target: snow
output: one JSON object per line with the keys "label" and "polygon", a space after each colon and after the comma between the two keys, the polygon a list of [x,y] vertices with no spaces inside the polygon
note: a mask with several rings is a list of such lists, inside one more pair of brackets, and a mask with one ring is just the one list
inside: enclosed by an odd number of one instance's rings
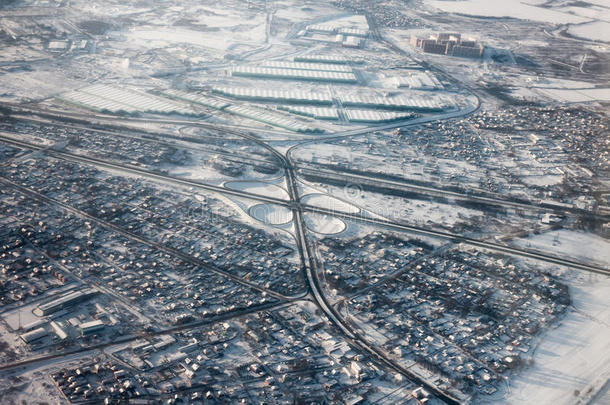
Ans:
{"label": "snow", "polygon": [[230,189],[234,190],[243,191],[255,194],[282,199],[290,199],[287,191],[280,187],[272,184],[262,182],[254,181],[231,181],[224,183],[224,186]]}
{"label": "snow", "polygon": [[557,24],[580,23],[588,22],[589,20],[579,16],[527,4],[519,0],[494,1],[484,0],[444,1],[435,0],[428,3],[432,6],[446,12],[488,17],[505,17],[528,20]]}
{"label": "snow", "polygon": [[361,211],[356,207],[348,203],[328,195],[322,194],[309,194],[302,197],[301,202],[305,204],[330,210],[343,212],[355,214]]}
{"label": "snow", "polygon": [[[484,214],[482,211],[470,208],[466,208],[454,203],[443,203],[424,200],[426,199],[419,200],[414,198],[410,199],[370,192],[366,191],[350,197],[348,201],[368,211],[365,213],[374,217],[404,221],[421,226],[426,225],[439,225],[448,228],[450,228],[461,222],[474,222],[482,220]],[[341,189],[336,187],[331,187],[329,193],[341,194]]]}
{"label": "snow", "polygon": [[563,79],[548,77],[524,76],[526,75],[518,77],[528,83],[533,85],[533,87],[548,88],[576,89],[593,88],[595,87],[595,83],[580,81]]}
{"label": "snow", "polygon": [[607,9],[608,4],[607,0],[587,0],[586,2],[590,4],[598,5],[599,6],[606,7]]}
{"label": "snow", "polygon": [[12,330],[17,330],[20,326],[22,327],[32,323],[41,319],[32,313],[33,309],[37,308],[37,304],[33,304],[25,307],[21,307],[19,308],[4,314],[3,319]]}
{"label": "snow", "polygon": [[184,44],[199,46],[222,52],[226,52],[237,45],[244,44],[256,47],[264,44],[266,37],[266,13],[254,11],[245,8],[234,10],[221,7],[211,9],[203,7],[190,8],[189,20],[195,25],[173,26],[169,24],[155,25],[141,25],[128,31],[114,31],[111,36],[124,38],[130,47],[144,49],[162,48],[169,45]]}
{"label": "snow", "polygon": [[[527,403],[560,405],[577,403],[577,394],[586,393],[590,387],[595,387],[593,393],[607,381],[610,376],[610,309],[607,302],[610,295],[610,278],[596,275],[593,280],[581,275],[580,280],[570,282],[570,291],[573,301],[573,306],[557,328],[549,331],[543,336],[533,355],[534,363],[532,367],[521,372],[510,380],[506,395],[501,401],[493,400],[492,403],[517,404]],[[574,245],[570,245],[567,249],[574,249]],[[605,255],[609,254],[607,249]]]}
{"label": "snow", "polygon": [[369,26],[366,17],[363,15],[352,15],[340,18],[339,18],[323,23],[323,24],[327,25],[331,25],[337,27],[351,27],[360,29],[364,30],[368,30]]}
{"label": "snow", "polygon": [[264,223],[272,225],[280,225],[285,224],[291,221],[293,217],[292,212],[289,208],[273,204],[258,204],[251,207],[248,211],[249,215],[258,220]]}
{"label": "snow", "polygon": [[526,239],[521,239],[514,241],[515,246],[525,247],[539,250],[549,254],[553,254],[583,262],[594,262],[605,267],[610,267],[610,241],[594,234],[568,230],[559,230],[536,235]]}
{"label": "snow", "polygon": [[577,90],[573,89],[550,89],[536,89],[537,92],[545,96],[558,101],[576,103],[582,102],[605,101],[610,101],[610,88],[603,88],[581,89]]}
{"label": "snow", "polygon": [[259,45],[263,43],[265,25],[261,24],[257,29],[244,30],[230,35],[215,33],[201,32],[187,29],[173,28],[137,29],[128,33],[126,41],[132,45],[138,45],[144,47],[161,47],[165,46],[169,43],[185,43],[214,49],[220,51],[225,51],[234,43],[248,43],[254,45]]}
{"label": "snow", "polygon": [[67,88],[77,87],[78,83],[66,72],[54,72],[50,66],[44,66],[45,70],[23,71],[8,72],[1,75],[0,87],[3,89],[0,92],[0,100],[5,101],[26,100],[41,99],[53,96],[63,91]]}
{"label": "snow", "polygon": [[575,25],[571,26],[568,30],[568,34],[573,35],[576,37],[598,41],[610,42],[610,23],[605,21],[595,21],[587,24]]}
{"label": "snow", "polygon": [[311,213],[306,213],[304,217],[306,225],[310,230],[319,234],[329,235],[334,234],[338,234],[346,229],[346,224],[340,219],[321,214]]}
{"label": "snow", "polygon": [[540,187],[547,186],[551,186],[559,184],[563,181],[563,175],[543,175],[541,176],[526,176],[522,177],[522,181],[526,184],[529,185],[542,186]]}
{"label": "snow", "polygon": [[562,7],[557,9],[563,12],[570,13],[584,17],[599,20],[607,20],[610,16],[610,10],[606,8],[598,7],[579,7],[571,6],[569,7]]}
{"label": "snow", "polygon": [[194,180],[217,180],[222,177],[218,172],[211,168],[206,167],[201,159],[196,159],[194,163],[190,164],[177,165],[171,164],[163,164],[160,166],[162,170],[166,170],[170,176]]}

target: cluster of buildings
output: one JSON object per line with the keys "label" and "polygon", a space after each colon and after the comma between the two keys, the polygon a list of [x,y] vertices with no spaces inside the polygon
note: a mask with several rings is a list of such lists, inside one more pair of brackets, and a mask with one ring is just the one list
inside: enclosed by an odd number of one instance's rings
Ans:
{"label": "cluster of buildings", "polygon": [[428,72],[421,72],[417,71],[405,76],[398,76],[391,78],[396,88],[406,88],[420,90],[438,90],[443,89],[443,86],[439,80],[432,74]]}
{"label": "cluster of buildings", "polygon": [[[435,375],[427,378],[449,392],[455,391],[460,395],[490,394],[497,390],[509,371],[522,365],[525,357],[533,351],[535,335],[559,318],[571,301],[567,287],[550,276],[478,252],[450,251],[439,256],[426,257],[403,268],[400,275],[350,299],[345,305],[346,312],[355,318],[354,326],[368,324],[375,328],[375,334],[369,337],[394,356],[396,360],[420,376]],[[367,333],[367,328],[362,327],[363,333]]]}
{"label": "cluster of buildings", "polygon": [[[294,255],[294,250],[261,230],[233,221],[211,206],[201,207],[202,204],[220,204],[214,198],[201,202],[187,195],[164,195],[168,193],[128,177],[107,177],[96,169],[64,161],[48,159],[26,161],[11,165],[3,170],[4,175],[56,199],[63,201],[148,240],[150,244],[159,244],[197,259],[202,266],[208,265],[237,276],[246,278],[281,294],[291,295],[302,289],[302,275]],[[200,206],[202,211],[215,215],[192,215],[191,206]],[[156,277],[162,277],[161,270],[144,265],[143,270],[157,273]],[[128,289],[129,284],[119,283],[123,288]],[[143,281],[134,274],[134,278]],[[38,175],[32,176],[35,171]]]}
{"label": "cluster of buildings", "polygon": [[351,240],[336,238],[325,238],[320,243],[319,249],[324,255],[325,280],[332,288],[336,288],[342,291],[351,292],[371,284],[384,277],[400,270],[429,251],[428,247],[419,241],[411,240],[403,240],[390,235],[378,232],[374,232],[362,238],[355,238]]}
{"label": "cluster of buildings", "polygon": [[[137,115],[144,114],[181,115],[186,116],[201,117],[209,115],[209,109],[226,113],[230,115],[239,116],[273,126],[296,132],[321,132],[319,128],[296,120],[292,117],[244,105],[236,105],[220,99],[201,94],[184,92],[177,90],[167,90],[158,95],[136,91],[115,86],[101,85],[96,85],[64,93],[56,97],[61,101],[77,105],[84,108],[104,113]],[[310,70],[283,69],[271,68],[253,68],[243,67],[235,70],[233,74],[237,76],[255,77],[280,78],[300,80],[331,81],[356,83],[355,76],[351,73],[322,71],[320,75]]]}
{"label": "cluster of buildings", "polygon": [[[243,117],[276,127],[298,132],[324,132],[322,128],[313,124],[307,119],[376,124],[409,119],[415,117],[415,113],[429,113],[438,112],[455,107],[455,99],[430,92],[409,94],[390,92],[357,91],[351,86],[342,86],[360,83],[361,72],[353,67],[361,65],[361,61],[329,55],[309,55],[295,58],[291,61],[274,60],[257,65],[238,66],[231,69],[230,74],[234,77],[244,77],[254,79],[287,80],[298,82],[309,82],[330,83],[340,86],[331,92],[328,88],[319,89],[300,90],[264,87],[258,82],[253,85],[224,86],[212,85],[208,94],[195,93],[178,90],[162,91],[163,95],[173,99],[214,109],[225,113]],[[404,77],[393,77],[387,82],[396,89],[407,88],[417,90],[440,90],[444,87],[435,76],[429,73],[417,70]],[[261,103],[259,106],[234,104],[234,99]],[[400,111],[405,113],[384,112],[376,110]],[[294,116],[307,117],[302,122]]]}
{"label": "cluster of buildings", "polygon": [[367,0],[334,0],[334,5],[352,13],[363,14],[371,16],[371,19],[375,21],[377,25],[392,28],[398,28],[407,27],[411,28],[424,26],[424,22],[418,18],[408,15],[399,7],[392,3],[378,2],[371,2]]}
{"label": "cluster of buildings", "polygon": [[239,153],[229,152],[221,142],[217,143],[213,141],[206,143],[205,152],[201,150],[194,151],[171,146],[164,143],[145,142],[138,139],[129,137],[123,138],[118,136],[109,139],[92,132],[86,132],[86,136],[72,131],[68,134],[70,150],[84,150],[92,156],[102,159],[106,159],[110,156],[120,162],[157,172],[166,173],[171,170],[173,165],[182,166],[202,161],[209,167],[207,179],[220,179],[234,178],[246,175],[250,178],[279,172],[279,167],[270,155],[251,145],[242,145]]}
{"label": "cluster of buildings", "polygon": [[114,353],[113,359],[103,356],[73,368],[66,368],[53,373],[51,377],[64,396],[72,402],[90,401],[111,403],[122,401],[132,403],[207,403],[211,402],[238,403],[273,403],[298,402],[305,399],[322,403],[376,403],[391,396],[394,400],[416,404],[416,397],[424,401],[433,397],[413,383],[397,378],[394,372],[373,363],[366,357],[353,351],[345,342],[332,337],[333,331],[311,305],[293,306],[271,310],[181,332],[136,340],[129,346]]}
{"label": "cluster of buildings", "polygon": [[73,403],[98,401],[102,404],[107,397],[109,404],[111,398],[127,397],[132,396],[136,398],[147,392],[146,390],[151,384],[145,377],[136,377],[129,371],[124,369],[118,364],[100,359],[96,359],[97,361],[74,368],[60,370],[51,374],[51,378],[58,389],[68,401]]}
{"label": "cluster of buildings", "polygon": [[237,99],[263,102],[268,101],[282,102],[290,104],[333,105],[333,95],[329,92],[309,92],[251,87],[214,87],[212,91],[215,93]]}
{"label": "cluster of buildings", "polygon": [[414,118],[415,114],[407,112],[393,112],[381,111],[358,109],[344,109],[347,121],[355,123],[380,123],[391,122],[401,120],[405,120]]}
{"label": "cluster of buildings", "polygon": [[364,60],[357,58],[348,58],[338,55],[307,54],[306,55],[296,56],[292,57],[294,62],[317,63],[323,63],[339,65],[359,65],[364,63]]}
{"label": "cluster of buildings", "polygon": [[424,112],[438,112],[443,110],[452,106],[448,102],[436,97],[424,96],[399,95],[391,97],[385,97],[376,95],[356,94],[345,94],[338,97],[342,106],[351,107],[363,107],[392,110]]}
{"label": "cluster of buildings", "polygon": [[313,41],[329,43],[348,48],[359,48],[363,47],[366,39],[369,35],[369,31],[368,28],[358,28],[351,26],[343,26],[332,21],[331,22],[307,25],[304,30],[299,33],[300,37]]}
{"label": "cluster of buildings", "polygon": [[[84,288],[85,292],[75,291],[58,296],[46,297],[47,302],[37,307],[31,312],[39,318],[25,325],[20,325],[16,330],[21,340],[28,345],[29,349],[39,353],[51,351],[56,348],[61,348],[70,345],[77,345],[94,341],[98,343],[121,334],[121,328],[115,326],[129,321],[128,317],[123,317],[119,310],[115,312],[104,297],[91,301],[89,300],[100,292],[96,290]],[[46,307],[58,305],[61,309],[50,312]],[[48,312],[43,312],[45,308]]]}
{"label": "cluster of buildings", "polygon": [[413,35],[410,40],[411,45],[422,50],[423,52],[460,57],[473,58],[482,58],[485,47],[472,38],[462,39],[461,33],[437,33],[426,38]]}
{"label": "cluster of buildings", "polygon": [[94,85],[64,93],[58,96],[60,100],[81,106],[90,109],[101,112],[134,114],[141,113],[164,114],[175,114],[191,116],[199,116],[203,114],[199,111],[195,111],[187,105],[168,99],[139,91],[116,86],[100,84]]}
{"label": "cluster of buildings", "polygon": [[95,44],[93,41],[85,39],[57,39],[48,42],[47,49],[51,52],[59,52],[57,53],[72,52],[79,53],[88,52],[93,49],[95,49]]}
{"label": "cluster of buildings", "polygon": [[36,297],[48,291],[63,285],[70,280],[70,276],[56,266],[46,257],[36,252],[28,243],[27,239],[17,230],[11,230],[12,221],[3,217],[0,222],[6,231],[3,235],[3,243],[0,247],[0,302],[3,308],[9,308],[15,305],[19,305],[22,301]]}
{"label": "cluster of buildings", "polygon": [[[243,104],[234,104],[205,95],[177,90],[168,90],[163,92],[168,97],[192,103],[194,103],[217,110],[230,115],[244,117],[265,124],[295,132],[308,133],[312,133],[323,132],[323,130],[309,122],[298,121],[289,115],[280,114],[275,111],[270,110]],[[239,91],[235,98],[244,98],[246,99],[256,97],[254,94],[248,95],[247,94],[241,95]],[[265,100],[266,96],[262,95],[261,99]],[[281,97],[288,96],[281,94],[277,94]]]}
{"label": "cluster of buildings", "polygon": [[326,82],[352,84],[357,84],[358,80],[355,74],[351,72],[332,71],[324,70],[317,70],[289,68],[263,67],[259,66],[239,66],[232,69],[231,76],[237,76],[255,78],[280,79]]}
{"label": "cluster of buildings", "polygon": [[[473,125],[480,130],[507,133],[517,141],[521,139],[528,149],[539,159],[552,162],[564,179],[564,186],[556,192],[547,190],[545,194],[556,199],[560,198],[567,202],[583,206],[577,200],[590,188],[595,177],[609,177],[610,159],[605,151],[607,147],[606,136],[610,122],[606,116],[586,109],[569,106],[554,106],[550,108],[531,106],[515,106],[493,112],[481,112],[469,118]],[[606,205],[603,201],[597,201],[602,205]],[[597,159],[590,159],[594,155]]]}
{"label": "cluster of buildings", "polygon": [[[430,112],[438,112],[450,106],[447,102],[443,102],[439,97],[412,95],[385,96],[375,95],[340,93],[333,97],[330,93],[314,93],[245,87],[216,87],[213,91],[218,94],[232,98],[262,102],[282,102],[288,104],[333,105],[335,100],[342,105],[348,107],[373,108],[391,110]],[[419,88],[427,86],[431,89],[438,85],[430,79],[425,79],[421,76],[414,76],[410,82],[405,79],[396,79],[399,86],[410,84]],[[430,86],[421,84],[423,80],[429,80]]]}
{"label": "cluster of buildings", "polygon": [[[132,178],[109,176],[89,167],[52,159],[19,157],[20,151],[7,148],[2,149],[9,160],[2,170],[2,176],[91,214],[108,223],[150,240],[147,244],[120,235],[108,228],[28,198],[9,188],[2,195],[0,201],[6,215],[1,218],[3,243],[0,247],[0,298],[11,319],[7,320],[29,350],[44,352],[66,344],[98,342],[127,334],[135,327],[171,326],[273,302],[275,298],[261,291],[221,275],[226,272],[260,285],[262,289],[290,295],[303,291],[305,286],[298,264],[292,258],[294,251],[269,235],[223,216],[226,211],[215,208],[216,199],[197,201],[182,194],[157,189]],[[89,290],[81,285],[79,280],[96,283],[101,290]],[[56,128],[52,132],[59,140],[72,135]],[[85,138],[94,151],[96,147],[96,135],[92,133]],[[166,250],[153,247],[159,242]]]}
{"label": "cluster of buildings", "polygon": [[[490,192],[508,194],[513,198],[562,204],[566,207],[589,209],[603,208],[607,203],[590,195],[595,177],[607,175],[608,160],[604,153],[604,132],[609,122],[600,115],[593,112],[569,107],[557,107],[557,111],[538,107],[519,106],[495,111],[482,111],[467,118],[449,122],[430,123],[413,130],[397,130],[398,142],[418,152],[411,159],[408,154],[403,154],[404,166],[410,167],[409,171],[414,173],[416,167],[425,162],[427,169],[438,167],[428,178],[432,181],[460,188],[470,185]],[[463,164],[468,164],[469,170],[462,173],[458,170],[444,170],[437,163],[443,160],[454,160],[458,169]],[[586,158],[595,153],[600,159]],[[435,159],[421,159],[424,155]]]}
{"label": "cluster of buildings", "polygon": [[[78,250],[71,240],[62,236],[64,232],[68,233],[76,221],[64,217],[51,209],[41,215],[36,213],[30,216],[32,223],[26,224],[21,217],[16,220],[26,226],[19,229],[14,222],[6,224],[8,231],[25,239],[29,249],[38,252],[37,261],[27,259],[33,256],[25,254],[26,266],[14,273],[3,273],[0,279],[0,283],[4,284],[9,294],[13,295],[17,289],[10,279],[21,279],[25,276],[29,277],[28,281],[34,285],[40,283],[43,273],[39,273],[40,258],[44,257],[67,276],[61,283],[47,285],[47,289],[21,297],[19,301],[7,303],[6,310],[2,317],[8,328],[18,336],[22,344],[16,346],[8,353],[7,360],[14,360],[32,351],[39,354],[53,352],[57,349],[70,345],[76,346],[93,342],[99,343],[104,342],[124,333],[124,328],[128,325],[135,326],[139,323],[129,312],[118,309],[112,298],[102,294],[100,290],[86,286],[79,280],[82,275],[73,273],[70,268],[73,263],[71,259]],[[9,267],[11,263],[3,258],[0,266]],[[12,255],[19,252],[18,248],[4,251]],[[29,201],[25,200],[21,204],[25,207]],[[5,202],[15,196],[8,196]]]}
{"label": "cluster of buildings", "polygon": [[[340,56],[312,54],[294,57],[290,60],[274,60],[251,64],[233,66],[227,73],[240,85],[233,87],[218,85],[218,80],[213,84],[204,84],[202,88],[211,89],[211,92],[190,92],[171,89],[153,92],[145,92],[113,85],[96,84],[57,95],[58,100],[102,113],[137,115],[146,114],[180,115],[194,117],[205,117],[212,114],[245,118],[272,127],[300,133],[320,133],[331,127],[330,123],[316,125],[316,120],[331,120],[340,123],[379,124],[412,118],[412,115],[373,111],[377,109],[431,113],[454,107],[454,101],[447,99],[442,99],[435,94],[373,92],[369,89],[363,94],[354,94],[353,88],[370,80],[371,69],[365,73],[362,59]],[[350,47],[361,47],[365,39],[370,35],[367,21],[363,15],[345,19],[341,18],[323,23],[309,25],[298,35],[311,40],[320,40],[324,39]],[[392,89],[441,90],[444,86],[430,73],[417,72],[385,81]],[[264,80],[283,80],[300,83],[286,90],[265,85]],[[336,110],[309,110],[286,108],[288,104],[322,105]],[[275,106],[241,104],[233,100],[240,100],[279,104]],[[324,90],[316,91],[293,90],[295,86],[302,89],[308,86],[325,86]],[[256,86],[248,87],[241,85],[245,78],[257,81]],[[337,96],[327,88],[330,83],[339,89]],[[343,106],[353,108],[343,111]]]}

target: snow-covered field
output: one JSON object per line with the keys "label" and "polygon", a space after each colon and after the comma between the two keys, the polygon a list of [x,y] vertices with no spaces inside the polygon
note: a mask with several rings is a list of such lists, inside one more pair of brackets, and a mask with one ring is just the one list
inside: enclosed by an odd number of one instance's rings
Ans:
{"label": "snow-covered field", "polygon": [[513,243],[520,247],[525,247],[542,251],[545,253],[552,254],[586,263],[590,262],[610,268],[610,240],[605,239],[595,235],[586,233],[567,230],[559,230],[536,235],[526,239],[515,240]]}
{"label": "snow-covered field", "polygon": [[346,229],[346,224],[341,220],[337,218],[332,217],[325,215],[313,213],[306,213],[304,216],[305,222],[308,229],[319,234],[328,235],[340,233]]}
{"label": "snow-covered field", "polygon": [[[265,37],[265,26],[264,19],[255,24],[243,27],[238,32],[232,32],[230,36],[220,32],[204,32],[187,29],[175,28],[170,28],[138,29],[130,32],[126,35],[126,39],[129,44],[140,47],[162,47],[171,44],[187,44],[196,45],[212,49],[218,51],[226,51],[233,43],[244,43],[257,46],[263,44]],[[256,18],[254,21],[261,20]]]}
{"label": "snow-covered field", "polygon": [[595,87],[595,84],[590,82],[571,80],[561,79],[557,78],[540,76],[541,77],[531,76],[519,76],[518,78],[520,82],[524,82],[536,88],[550,88],[573,89],[580,89],[591,88]]}
{"label": "snow-covered field", "polygon": [[572,89],[550,89],[536,89],[537,92],[555,100],[565,102],[581,102],[604,101],[610,101],[610,88],[578,89],[580,90]]}
{"label": "snow-covered field", "polygon": [[234,190],[243,191],[251,193],[256,194],[283,199],[290,199],[287,191],[280,187],[272,184],[262,182],[254,181],[232,181],[224,183],[224,186],[230,189]]}
{"label": "snow-covered field", "polygon": [[251,207],[247,212],[254,218],[264,223],[272,225],[280,225],[285,224],[291,221],[293,217],[292,212],[289,208],[273,204],[259,204]]}
{"label": "snow-covered field", "polygon": [[[610,377],[610,299],[610,277],[563,268],[552,272],[558,274],[569,287],[572,303],[565,316],[556,327],[540,336],[540,341],[531,354],[534,364],[520,371],[510,378],[508,385],[502,393],[481,401],[485,403],[522,404],[526,403],[555,405],[586,404],[595,393],[603,387]],[[586,263],[593,263],[610,268],[610,241],[595,235],[575,231],[558,230],[515,241],[515,245],[534,249]]]}
{"label": "snow-covered field", "polygon": [[568,29],[568,33],[574,36],[581,38],[599,41],[610,42],[610,23],[603,21],[596,21],[594,22],[588,23],[580,25],[576,25],[572,26]]}
{"label": "snow-covered field", "polygon": [[552,9],[539,7],[529,4],[521,0],[492,1],[486,0],[441,1],[436,0],[426,3],[432,6],[447,12],[488,17],[506,17],[551,23],[557,24],[580,23],[591,21],[583,17],[565,12],[556,11]]}
{"label": "snow-covered field", "polygon": [[309,194],[302,197],[301,201],[305,204],[327,209],[330,210],[343,212],[350,213],[354,214],[360,212],[359,208],[356,207],[348,203],[333,197],[327,195],[321,194]]}
{"label": "snow-covered field", "polygon": [[[449,228],[460,222],[472,222],[481,219],[484,215],[483,211],[463,207],[454,203],[448,203],[446,204],[432,201],[411,199],[385,195],[367,191],[358,194],[347,200],[382,218],[387,218],[400,220],[419,225],[439,225]],[[333,186],[329,192],[340,194],[342,190]]]}
{"label": "snow-covered field", "polygon": [[540,176],[525,176],[521,178],[523,182],[528,185],[545,186],[549,186],[556,185],[561,183],[563,179],[563,175],[542,175]]}
{"label": "snow-covered field", "polygon": [[[504,398],[492,400],[493,403],[517,404],[534,404],[565,405],[578,403],[581,396],[594,395],[610,377],[610,308],[609,304],[610,290],[610,277],[594,276],[592,280],[587,276],[581,276],[581,279],[570,283],[570,291],[573,301],[573,306],[558,327],[547,332],[535,350],[533,358],[534,364],[529,368],[520,372],[511,379]],[[582,403],[588,403],[585,398]]]}

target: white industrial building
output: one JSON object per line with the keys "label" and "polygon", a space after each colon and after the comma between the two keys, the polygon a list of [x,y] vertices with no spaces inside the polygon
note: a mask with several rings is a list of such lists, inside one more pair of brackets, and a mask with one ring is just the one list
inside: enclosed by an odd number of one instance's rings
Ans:
{"label": "white industrial building", "polygon": [[286,61],[267,61],[262,64],[262,66],[267,67],[286,69],[310,70],[317,71],[347,72],[348,73],[352,72],[352,68],[343,64],[319,63],[296,62]]}
{"label": "white industrial building", "polygon": [[335,82],[340,83],[351,83],[355,84],[358,82],[356,77],[353,73],[347,72],[335,72],[294,69],[269,68],[253,66],[243,66],[232,69],[232,76],[252,77],[276,79],[286,79],[310,81]]}
{"label": "white industrial building", "polygon": [[314,107],[306,106],[280,106],[279,109],[290,112],[296,114],[310,117],[315,119],[326,120],[338,120],[339,118],[338,110],[334,108]]}
{"label": "white industrial building", "polygon": [[331,105],[333,101],[332,96],[329,92],[309,92],[282,90],[262,88],[238,87],[214,87],[213,92],[234,98],[243,99],[263,101],[277,101],[294,103],[315,104],[326,104]]}
{"label": "white industrial building", "polygon": [[166,114],[197,115],[198,113],[187,106],[181,103],[161,97],[150,94],[128,89],[107,85],[98,84],[77,90],[68,92],[61,95],[58,98],[64,101],[74,104],[80,105],[86,108],[102,112],[107,111],[113,113],[118,113],[122,112],[129,113],[157,113]]}

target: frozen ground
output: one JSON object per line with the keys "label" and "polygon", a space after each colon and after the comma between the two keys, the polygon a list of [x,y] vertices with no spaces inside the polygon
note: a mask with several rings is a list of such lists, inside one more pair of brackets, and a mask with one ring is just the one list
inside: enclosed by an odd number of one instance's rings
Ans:
{"label": "frozen ground", "polygon": [[559,230],[536,235],[526,239],[515,240],[514,244],[520,247],[526,247],[536,249],[548,254],[551,254],[573,259],[582,262],[593,262],[605,267],[610,267],[610,241],[595,235],[581,232],[566,230]]}
{"label": "frozen ground", "polygon": [[247,212],[254,218],[264,223],[272,225],[280,225],[285,224],[291,221],[293,217],[292,212],[289,208],[273,204],[259,204],[251,207]]}
{"label": "frozen ground", "polygon": [[[510,379],[503,399],[495,398],[484,402],[489,403],[519,404],[527,403],[561,405],[566,404],[585,403],[610,379],[610,308],[607,303],[610,292],[610,278],[599,275],[578,273],[574,271],[566,271],[563,275],[570,289],[572,304],[567,314],[557,327],[544,334],[533,354],[533,365]],[[565,230],[558,230],[515,241],[515,245],[537,249],[546,253],[561,256],[583,262],[592,262],[605,267],[610,267],[610,241],[589,233]]]}
{"label": "frozen ground", "polygon": [[521,0],[494,1],[484,0],[446,1],[441,1],[435,0],[428,3],[432,6],[447,12],[457,13],[477,16],[492,17],[506,17],[550,23],[557,24],[580,23],[591,21],[583,17],[564,12],[556,11],[552,9],[539,7],[529,4]]}
{"label": "frozen ground", "polygon": [[78,82],[65,73],[47,66],[44,70],[28,71],[20,71],[10,72],[0,75],[0,101],[8,101],[10,102],[42,99],[47,97],[54,96],[68,88],[72,88],[78,86]]}
{"label": "frozen ground", "polygon": [[[466,208],[454,203],[449,203],[445,204],[433,201],[410,199],[386,195],[366,191],[350,197],[348,201],[384,218],[396,219],[419,225],[438,225],[449,228],[461,222],[473,223],[482,220],[484,216],[484,212],[474,209]],[[336,187],[332,187],[330,193],[342,194],[342,190]]]}
{"label": "frozen ground", "polygon": [[536,88],[549,88],[572,89],[580,89],[591,88],[595,87],[595,84],[590,82],[571,80],[561,79],[557,78],[540,76],[539,77],[533,76],[519,76],[518,78],[520,82],[524,82],[531,85]]}
{"label": "frozen ground", "polygon": [[282,188],[275,185],[262,182],[252,181],[231,181],[224,183],[224,186],[230,189],[242,191],[282,199],[290,199],[287,191]]}
{"label": "frozen ground", "polygon": [[548,89],[536,89],[536,92],[540,93],[552,99],[559,101],[577,103],[581,102],[604,101],[610,101],[610,88],[580,89]]}
{"label": "frozen ground", "polygon": [[319,234],[328,235],[336,234],[342,232],[346,229],[346,224],[341,220],[337,218],[332,217],[325,215],[313,213],[306,213],[304,216],[305,222],[309,230],[310,230]]}
{"label": "frozen ground", "polygon": [[603,21],[596,21],[594,22],[572,26],[568,29],[568,33],[576,37],[598,41],[610,42],[610,23]]}
{"label": "frozen ground", "polygon": [[484,403],[569,405],[576,403],[581,395],[586,395],[589,388],[593,386],[593,393],[601,387],[610,376],[610,308],[607,303],[610,292],[610,278],[597,276],[592,279],[586,276],[570,283],[570,291],[573,301],[573,306],[557,328],[549,331],[543,336],[533,355],[534,366],[520,372],[511,378],[505,397],[501,399],[493,399]]}
{"label": "frozen ground", "polygon": [[330,210],[351,213],[358,213],[359,209],[351,204],[330,196],[322,194],[309,194],[302,197],[301,201],[305,204],[327,209]]}
{"label": "frozen ground", "polygon": [[220,35],[216,32],[208,33],[186,29],[170,28],[139,29],[129,32],[126,36],[126,41],[131,45],[139,48],[150,47],[163,47],[169,44],[188,44],[202,46],[217,51],[226,51],[233,43],[247,44],[256,46],[260,45],[264,42],[265,34],[264,19],[257,24],[242,27],[238,32],[233,32],[232,35]]}
{"label": "frozen ground", "polygon": [[563,179],[563,175],[542,175],[540,176],[523,176],[522,179],[523,182],[528,185],[543,186],[551,186],[556,185],[561,183]]}

